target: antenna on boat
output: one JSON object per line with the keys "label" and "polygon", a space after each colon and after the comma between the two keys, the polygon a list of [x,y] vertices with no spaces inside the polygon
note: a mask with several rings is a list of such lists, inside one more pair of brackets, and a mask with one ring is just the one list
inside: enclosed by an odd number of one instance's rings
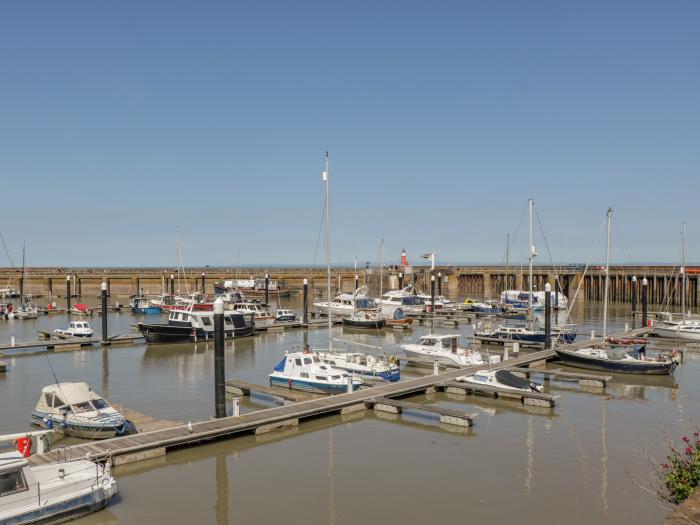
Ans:
{"label": "antenna on boat", "polygon": [[533,242],[532,213],[534,202],[532,198],[528,198],[529,227],[529,275],[528,312],[530,320],[532,320],[533,315],[533,261],[536,254]]}
{"label": "antenna on boat", "polygon": [[328,330],[329,352],[332,351],[332,320],[331,297],[331,258],[330,235],[330,211],[329,188],[329,154],[327,150],[324,160],[324,169],[322,173],[322,178],[325,188],[326,213],[325,222],[325,236],[327,272],[328,315]]}

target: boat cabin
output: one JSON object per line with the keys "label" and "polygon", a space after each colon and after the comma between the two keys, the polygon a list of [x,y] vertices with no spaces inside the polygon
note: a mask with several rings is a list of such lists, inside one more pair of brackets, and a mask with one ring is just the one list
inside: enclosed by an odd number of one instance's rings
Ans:
{"label": "boat cabin", "polygon": [[320,358],[316,353],[295,352],[286,354],[282,361],[274,367],[274,371],[282,373],[287,377],[290,377],[315,381],[339,381],[348,376],[345,372],[335,368],[328,364],[323,363]]}
{"label": "boat cabin", "polygon": [[[185,310],[172,310],[169,315],[168,320],[168,325],[175,326],[190,327],[194,329],[200,329],[206,332],[214,333],[214,316],[213,311],[207,311],[197,310],[193,311]],[[246,321],[246,317],[252,317],[253,314],[246,314],[238,312],[225,311],[223,316],[224,320],[224,331],[230,331],[236,328],[240,328],[253,323],[252,319]]]}
{"label": "boat cabin", "polygon": [[104,400],[101,396],[94,392],[88,384],[83,382],[78,382],[74,383],[63,383],[50,385],[43,388],[41,395],[36,405],[35,409],[48,414],[64,414],[73,413],[78,414],[82,413],[104,411],[111,408],[108,402]]}
{"label": "boat cabin", "polygon": [[426,347],[432,347],[436,350],[439,350],[445,352],[458,353],[461,347],[459,343],[461,337],[459,334],[441,335],[430,334],[420,337],[419,344]]}

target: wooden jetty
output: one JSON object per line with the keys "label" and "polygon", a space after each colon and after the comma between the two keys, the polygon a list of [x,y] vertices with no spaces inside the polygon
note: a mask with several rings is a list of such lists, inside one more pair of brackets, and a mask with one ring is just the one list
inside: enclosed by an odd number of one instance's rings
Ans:
{"label": "wooden jetty", "polygon": [[[109,337],[107,341],[103,342],[100,337],[71,337],[64,334],[54,334],[50,332],[40,331],[37,332],[47,338],[35,341],[31,341],[0,344],[0,352],[7,350],[37,348],[44,348],[56,350],[67,350],[78,349],[87,346],[91,346],[96,344],[117,346],[122,345],[128,345],[139,339],[143,338],[141,334],[123,334]],[[50,336],[56,336],[55,338]]]}
{"label": "wooden jetty", "polygon": [[133,409],[114,403],[110,403],[113,407],[134,424],[139,432],[145,432],[164,429],[182,425],[183,423],[179,421],[169,420],[163,420],[152,417]]}
{"label": "wooden jetty", "polygon": [[237,379],[230,379],[225,381],[226,392],[234,395],[243,396],[249,396],[251,391],[266,395],[279,400],[283,403],[291,402],[294,403],[320,397],[313,394],[278,387],[258,385]]}
{"label": "wooden jetty", "polygon": [[[298,426],[301,420],[330,414],[346,414],[366,410],[366,404],[382,398],[398,398],[421,393],[435,393],[439,386],[455,382],[458,377],[472,374],[483,368],[483,364],[412,379],[380,385],[347,393],[301,401],[289,405],[274,407],[244,414],[149,431],[138,434],[71,446],[32,456],[31,461],[35,464],[53,463],[69,457],[89,457],[99,460],[113,459],[123,464],[162,455],[169,449],[249,433],[259,434]],[[492,370],[515,367],[535,366],[555,358],[556,354],[552,349],[533,352],[504,362],[490,365]],[[635,337],[647,332],[645,328],[623,334],[616,334],[617,337]],[[567,345],[569,349],[603,341],[599,338],[594,341],[587,340]],[[457,383],[462,388],[466,387],[464,383]]]}

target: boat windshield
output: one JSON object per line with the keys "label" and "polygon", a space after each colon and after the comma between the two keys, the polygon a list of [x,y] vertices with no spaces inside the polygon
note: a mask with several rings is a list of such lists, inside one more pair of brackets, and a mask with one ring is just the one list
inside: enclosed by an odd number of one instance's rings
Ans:
{"label": "boat windshield", "polygon": [[488,377],[485,375],[476,374],[474,377],[475,382],[476,381],[483,382],[488,382]]}
{"label": "boat windshield", "polygon": [[417,296],[409,296],[407,297],[403,297],[402,300],[402,304],[408,306],[422,306],[423,304],[423,300]]}
{"label": "boat windshield", "polygon": [[309,357],[305,357],[304,360],[303,359],[305,365],[311,365],[312,363],[312,359]]}
{"label": "boat windshield", "polygon": [[73,409],[76,413],[89,411],[93,410],[93,408],[90,402],[86,401],[86,402],[77,403],[73,405]]}
{"label": "boat windshield", "polygon": [[320,363],[320,358],[317,356],[313,356],[313,362],[316,363]]}
{"label": "boat windshield", "polygon": [[421,344],[425,346],[435,346],[435,345],[437,341],[436,339],[428,338],[421,340]]}
{"label": "boat windshield", "polygon": [[102,409],[110,407],[109,406],[109,405],[105,400],[101,399],[96,399],[91,401],[94,408],[98,410]]}

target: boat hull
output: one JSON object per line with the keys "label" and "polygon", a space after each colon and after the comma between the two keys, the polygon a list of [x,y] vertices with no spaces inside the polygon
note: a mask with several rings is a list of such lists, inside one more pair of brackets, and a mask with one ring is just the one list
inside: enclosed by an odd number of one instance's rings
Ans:
{"label": "boat hull", "polygon": [[136,433],[135,426],[129,420],[124,420],[125,422],[117,425],[110,423],[103,424],[97,423],[78,423],[70,420],[66,422],[59,418],[51,415],[40,412],[36,410],[32,412],[32,424],[49,429],[54,429],[68,436],[84,439],[107,439]]}
{"label": "boat hull", "polygon": [[462,366],[464,365],[458,357],[451,354],[443,354],[433,353],[402,347],[400,347],[409,358],[414,358],[426,360],[437,360],[438,363],[455,364]]}
{"label": "boat hull", "polygon": [[151,306],[147,307],[132,307],[132,312],[136,314],[142,314],[149,315],[160,314],[162,311],[160,307],[156,306]]}
{"label": "boat hull", "polygon": [[[341,394],[347,392],[347,385],[339,384],[324,384],[310,381],[306,381],[299,379],[294,379],[276,376],[270,376],[270,384],[273,386],[315,393],[330,394]],[[355,383],[353,385],[353,390],[357,390],[360,385]]]}
{"label": "boat hull", "polygon": [[558,356],[564,364],[580,368],[615,373],[630,374],[653,375],[668,375],[672,373],[675,368],[676,364],[672,362],[653,362],[631,363],[620,360],[601,359],[580,355],[574,352],[570,352],[554,349]]}
{"label": "boat hull", "polygon": [[671,326],[667,327],[661,326],[654,326],[653,333],[663,338],[670,338],[682,340],[693,341],[700,341],[700,332],[690,332],[676,329],[676,327]]}
{"label": "boat hull", "polygon": [[[544,333],[526,334],[521,334],[506,332],[495,332],[491,334],[474,334],[477,335],[512,342],[520,342],[534,344],[544,344],[546,339]],[[558,338],[558,340],[564,344],[573,343],[576,337],[576,333],[552,333],[552,338]]]}
{"label": "boat hull", "polygon": [[368,320],[362,320],[347,318],[343,318],[342,323],[346,326],[355,328],[378,329],[383,328],[386,324],[386,319]]}
{"label": "boat hull", "polygon": [[[214,339],[213,331],[209,332],[199,329],[194,329],[189,326],[177,326],[166,324],[153,324],[139,323],[138,327],[146,342],[150,344],[165,343],[186,343],[206,341]],[[247,326],[245,327],[237,327],[232,330],[224,330],[225,338],[237,338],[252,335],[254,331],[254,326]]]}

